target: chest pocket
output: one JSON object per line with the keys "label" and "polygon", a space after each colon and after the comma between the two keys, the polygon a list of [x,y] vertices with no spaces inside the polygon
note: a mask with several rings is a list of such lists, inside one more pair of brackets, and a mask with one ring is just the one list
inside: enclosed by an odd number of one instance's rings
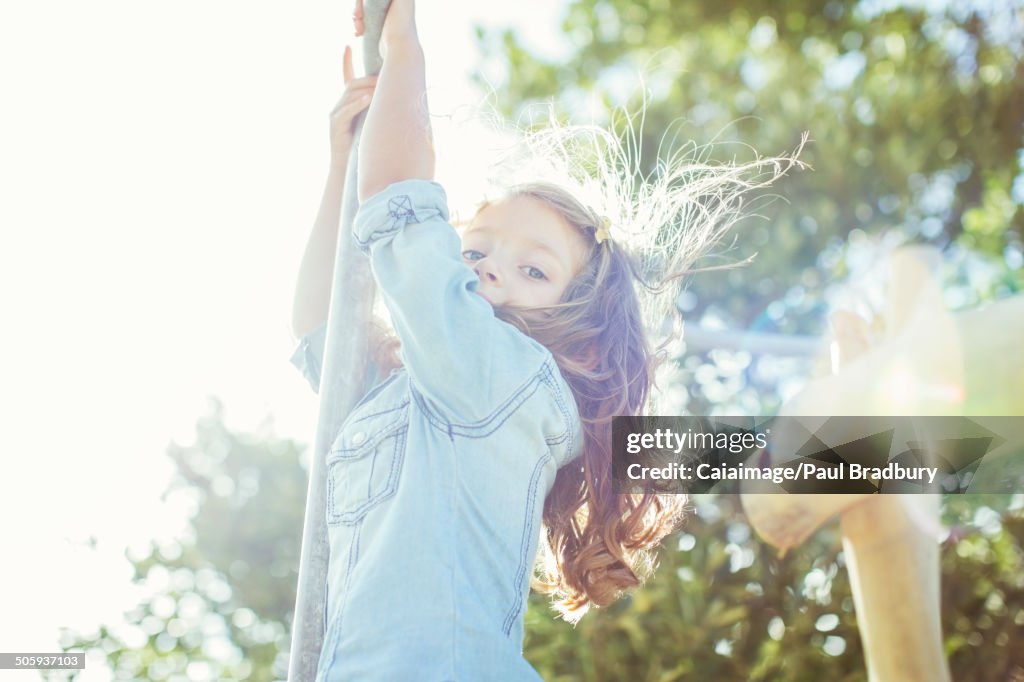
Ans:
{"label": "chest pocket", "polygon": [[408,400],[395,407],[383,408],[376,402],[360,405],[343,427],[328,453],[327,462],[327,520],[329,525],[351,525],[357,523],[372,509],[393,495],[397,490],[404,457],[408,424]]}

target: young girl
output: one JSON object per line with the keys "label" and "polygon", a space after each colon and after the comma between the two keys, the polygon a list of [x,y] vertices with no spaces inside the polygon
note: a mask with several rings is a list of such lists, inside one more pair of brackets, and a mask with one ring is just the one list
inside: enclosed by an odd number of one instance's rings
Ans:
{"label": "young girl", "polygon": [[[326,314],[338,210],[352,118],[369,104],[358,156],[360,209],[352,235],[367,256],[400,347],[401,364],[368,392],[346,421],[327,456],[329,553],[327,621],[318,680],[535,680],[539,677],[522,656],[523,618],[539,545],[544,556],[537,586],[554,596],[554,605],[568,621],[577,621],[590,605],[605,606],[641,581],[650,569],[650,552],[679,520],[683,496],[616,495],[611,482],[611,418],[641,412],[652,384],[652,357],[644,334],[632,268],[625,249],[611,239],[612,218],[622,221],[627,212],[599,210],[552,181],[518,184],[481,206],[460,238],[449,222],[445,191],[433,181],[435,160],[426,105],[423,53],[417,37],[412,0],[393,0],[380,41],[384,64],[378,78],[351,80],[350,53],[346,53],[347,90],[333,116],[334,162],[317,225],[306,254],[296,298],[295,332],[305,336],[293,360],[318,387],[324,327],[310,331]],[[665,179],[649,205],[632,208],[633,223],[688,215],[687,189],[669,190]],[[690,260],[729,224],[707,214],[696,217],[681,254]],[[376,374],[387,375],[388,361],[376,358]],[[356,9],[357,36],[361,31],[361,6]]]}

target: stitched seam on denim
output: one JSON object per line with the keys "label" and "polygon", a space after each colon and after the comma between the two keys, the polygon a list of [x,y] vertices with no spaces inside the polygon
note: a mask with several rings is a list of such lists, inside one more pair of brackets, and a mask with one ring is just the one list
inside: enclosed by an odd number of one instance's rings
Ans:
{"label": "stitched seam on denim", "polygon": [[383,230],[376,230],[370,233],[365,240],[361,239],[357,236],[354,236],[357,246],[363,253],[369,253],[371,244],[391,235],[396,234],[405,226],[405,223],[398,221],[394,221],[391,227]]}
{"label": "stitched seam on denim", "polygon": [[379,427],[371,440],[364,442],[357,446],[343,447],[332,448],[329,452],[331,459],[327,462],[330,464],[336,461],[343,460],[351,461],[352,460],[360,459],[385,440],[393,436],[393,432],[401,429],[405,420],[399,415],[399,418],[392,420],[387,424]]}
{"label": "stitched seam on denim", "polygon": [[[403,412],[385,424],[373,429],[374,433],[369,441],[351,447],[331,447],[328,452],[328,456],[334,455],[326,462],[330,464],[338,460],[352,460],[362,458],[364,452],[368,452],[388,438],[393,436],[393,431],[402,427],[403,423],[407,425],[408,421],[407,413]],[[369,416],[350,423],[346,422],[341,429],[335,442],[342,437],[347,429],[370,418]],[[396,410],[402,410],[409,404],[406,402],[392,410],[388,410],[371,416],[383,415]]]}
{"label": "stitched seam on denim", "polygon": [[[345,577],[342,587],[339,604],[333,630],[328,630],[331,636],[329,641],[331,654],[330,661],[322,677],[318,671],[317,679],[329,680],[334,679],[330,674],[337,661],[336,652],[337,640],[340,639],[344,612],[347,601],[352,579],[352,572],[358,556],[358,546],[361,527],[361,522],[354,527],[352,538],[350,542]],[[324,647],[328,646],[326,641]]]}
{"label": "stitched seam on denim", "polygon": [[339,606],[338,619],[338,625],[339,637],[343,622],[343,616],[346,605],[348,601],[350,586],[351,588],[353,570],[358,558],[358,546],[362,522],[356,524],[353,533],[352,540],[349,546],[349,550],[347,563],[345,580],[343,584],[344,596],[343,600]]}
{"label": "stitched seam on denim", "polygon": [[392,196],[388,201],[386,217],[392,220],[390,227],[371,231],[364,240],[354,233],[353,237],[361,251],[368,252],[370,244],[397,233],[409,224],[421,224],[438,217],[444,220],[443,213],[435,206],[424,206],[414,209],[411,196],[406,194]]}
{"label": "stitched seam on denim", "polygon": [[[511,391],[508,397],[501,403],[487,416],[472,423],[464,424],[453,424],[454,427],[471,430],[476,430],[488,427],[488,422],[498,418],[503,411],[508,409],[513,402],[517,402],[514,408],[518,408],[529,396],[526,396],[517,401],[523,393],[527,391],[531,388],[536,389],[536,384],[539,380],[544,369],[543,363],[540,368],[523,381],[519,386]],[[500,421],[504,422],[505,418]]]}
{"label": "stitched seam on denim", "polygon": [[452,433],[461,437],[471,439],[480,439],[488,437],[502,427],[537,391],[542,385],[540,381],[536,381],[533,385],[525,388],[521,392],[516,394],[514,404],[506,403],[501,410],[494,413],[477,427],[459,426],[452,425]]}
{"label": "stitched seam on denim", "polygon": [[569,409],[565,403],[564,397],[561,390],[559,389],[557,380],[554,375],[555,370],[548,361],[544,368],[544,375],[548,387],[551,391],[562,414],[564,423],[566,428],[562,435],[550,441],[553,444],[562,442],[564,440],[568,441],[567,449],[565,457],[570,457],[575,450],[575,444],[574,431]]}
{"label": "stitched seam on denim", "polygon": [[472,424],[451,424],[450,433],[468,438],[476,439],[488,437],[498,429],[524,404],[533,396],[543,383],[543,377],[544,365],[511,393],[509,397],[486,417]]}
{"label": "stitched seam on denim", "polygon": [[[423,393],[411,385],[410,389],[413,399],[421,409],[429,424],[449,437],[455,435],[475,439],[487,437],[500,427],[522,404],[528,400],[540,385],[539,376],[535,374],[530,380],[516,390],[502,405],[497,408],[488,416],[472,425],[456,424],[448,420],[436,410],[431,407],[430,402]],[[492,425],[488,423],[500,417],[499,423]],[[473,433],[490,426],[488,431],[481,433]],[[531,382],[533,390],[526,394]],[[513,401],[517,404],[510,406]]]}
{"label": "stitched seam on denim", "polygon": [[330,602],[329,585],[329,581],[327,581],[325,576],[324,587],[324,596],[322,625],[322,629],[325,634],[328,630],[329,620],[329,612],[328,610]]}
{"label": "stitched seam on denim", "polygon": [[[398,486],[408,432],[407,425],[394,434],[390,436],[394,441],[394,448],[390,458],[390,467],[385,488],[377,493],[367,492],[367,499],[360,502],[354,509],[333,513],[334,505],[334,490],[333,477],[328,475],[328,501],[330,513],[333,519],[329,517],[328,521],[329,525],[350,525],[361,522],[367,513],[395,494]],[[332,465],[341,465],[348,460],[338,459]],[[371,477],[369,483],[372,479],[372,467],[377,463],[375,457],[371,470]]]}
{"label": "stitched seam on denim", "polygon": [[[316,682],[326,679],[327,673],[332,666],[334,661],[334,644],[337,637],[336,629],[330,628],[331,614],[329,611],[330,601],[330,596],[329,583],[325,576],[325,588],[324,615],[323,624],[324,640],[321,647],[316,678]],[[323,654],[330,651],[330,657],[325,666],[319,665],[323,660]]]}
{"label": "stitched seam on denim", "polygon": [[[528,395],[518,394],[512,398],[522,395],[522,399],[513,408],[507,410],[500,422],[493,425],[487,423],[493,421],[503,409],[508,407],[507,403],[480,422],[480,426],[456,425],[446,420],[429,406],[429,401],[418,391],[413,390],[413,397],[431,426],[449,437],[456,435],[466,438],[475,439],[485,438],[492,434],[508,420],[524,402],[529,399],[540,385],[539,381]],[[488,431],[481,433],[476,432],[485,426],[493,426]]]}
{"label": "stitched seam on denim", "polygon": [[[397,376],[397,374],[390,374],[389,376],[373,385],[366,392],[358,402],[354,405],[350,411],[350,415],[382,392],[384,388],[391,384]],[[371,417],[376,415],[372,414],[360,418],[360,420]],[[407,399],[403,405],[408,403]],[[384,412],[389,411],[384,409]]]}
{"label": "stitched seam on denim", "polygon": [[451,682],[455,682],[456,678],[455,670],[457,667],[459,658],[458,645],[459,640],[458,631],[460,625],[459,620],[460,612],[456,605],[457,599],[455,598],[456,590],[455,583],[454,564],[448,567],[448,593],[451,595],[453,616],[451,624],[451,633],[450,638],[451,646],[449,662],[451,677]]}
{"label": "stitched seam on denim", "polygon": [[[318,666],[316,678],[316,682],[320,682],[324,680],[329,680],[328,676],[335,663],[335,658],[336,641],[338,637],[337,628],[326,627],[325,632],[325,638],[321,650],[321,662],[327,665]],[[325,662],[323,659],[323,653],[330,652],[329,657]]]}
{"label": "stitched seam on denim", "polygon": [[372,418],[402,409],[409,404],[409,400],[405,399],[404,401],[395,407],[386,409],[359,417],[350,423],[356,424]]}
{"label": "stitched seam on denim", "polygon": [[436,429],[447,435],[449,434],[449,424],[442,416],[432,409],[426,397],[411,384],[414,382],[410,382],[410,391],[412,398],[431,427]]}
{"label": "stitched seam on denim", "polygon": [[[441,430],[446,434],[455,433],[461,436],[472,437],[484,437],[492,433],[507,420],[508,415],[502,416],[503,411],[509,410],[513,412],[525,402],[538,388],[537,384],[543,381],[543,376],[551,359],[548,359],[532,374],[510,393],[507,398],[486,416],[474,422],[466,423],[456,423],[431,407],[423,391],[416,387],[416,382],[410,375],[410,391],[414,399],[421,408],[433,426]],[[481,436],[473,436],[469,432],[487,428],[490,422],[500,418],[500,422]],[[528,395],[523,394],[532,388]]]}
{"label": "stitched seam on denim", "polygon": [[538,460],[531,475],[530,481],[527,492],[528,498],[528,504],[524,514],[523,532],[521,537],[520,560],[513,585],[514,599],[513,605],[509,610],[503,623],[503,633],[509,637],[513,624],[521,611],[523,601],[521,596],[522,586],[527,568],[529,548],[534,528],[534,512],[537,502],[537,489],[539,478],[544,466],[553,458],[549,450],[545,455]]}

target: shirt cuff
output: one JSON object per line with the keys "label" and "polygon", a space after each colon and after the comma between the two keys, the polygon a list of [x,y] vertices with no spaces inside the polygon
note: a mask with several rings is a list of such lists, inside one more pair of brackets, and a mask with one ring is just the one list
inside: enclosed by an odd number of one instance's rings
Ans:
{"label": "shirt cuff", "polygon": [[326,320],[315,329],[303,336],[291,357],[290,361],[302,374],[308,381],[314,392],[318,393],[324,355],[327,326]]}
{"label": "shirt cuff", "polygon": [[358,247],[364,252],[368,252],[373,243],[393,236],[410,223],[422,223],[438,217],[448,223],[449,217],[446,193],[441,185],[432,181],[413,179],[394,183],[370,198],[361,205],[354,223],[353,234]]}

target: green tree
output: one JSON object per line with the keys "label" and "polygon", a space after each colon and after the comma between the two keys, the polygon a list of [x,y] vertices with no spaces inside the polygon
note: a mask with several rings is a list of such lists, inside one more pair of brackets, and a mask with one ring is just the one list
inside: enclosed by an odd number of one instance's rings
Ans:
{"label": "green tree", "polygon": [[211,413],[197,421],[195,443],[185,446],[172,443],[167,452],[178,471],[167,495],[182,495],[194,502],[189,533],[182,537],[153,543],[145,556],[130,557],[136,581],[151,593],[125,616],[125,623],[101,625],[96,633],[63,633],[65,650],[100,652],[117,679],[272,680],[285,678],[292,617],[308,475],[299,462],[305,447],[273,436],[269,421],[258,434],[233,433],[224,425],[222,404],[213,400]]}
{"label": "green tree", "polygon": [[[758,253],[753,265],[694,277],[682,308],[689,321],[715,321],[737,329],[821,334],[826,310],[845,281],[857,279],[888,245],[914,240],[942,247],[946,264],[942,277],[948,303],[955,308],[1019,292],[1024,282],[1024,138],[1023,18],[1020,3],[935,3],[853,1],[739,2],[572,0],[564,16],[565,49],[554,59],[532,54],[512,31],[477,32],[487,58],[481,79],[500,112],[527,121],[532,103],[552,101],[558,116],[578,120],[599,101],[597,122],[615,126],[614,107],[638,108],[635,84],[642,73],[647,114],[640,146],[646,169],[652,169],[665,139],[714,143],[707,153],[720,160],[786,152],[806,130],[813,138],[802,157],[814,170],[790,174],[773,189],[782,199],[758,210],[764,219],[739,226],[735,259]],[[865,679],[846,571],[834,531],[825,531],[781,560],[753,539],[734,498],[719,498],[679,537],[679,549],[666,547],[656,579],[625,602],[587,617],[574,631],[550,619],[537,598],[528,617],[528,655],[548,680],[679,679]],[[1006,499],[947,499],[946,514],[953,529],[943,549],[943,623],[954,679],[1002,680],[1024,675],[1024,661],[1012,644],[1024,640],[1020,617],[1022,549],[1019,508],[1008,512]],[[715,351],[679,359],[691,413],[771,414],[779,407],[786,384],[809,368],[791,360]],[[988,530],[978,530],[977,519],[990,519]]]}
{"label": "green tree", "polygon": [[[588,614],[575,628],[552,618],[544,599],[534,594],[527,617],[526,655],[547,682],[659,681],[710,679],[727,682],[757,680],[864,682],[867,678],[849,581],[836,523],[825,527],[806,543],[782,557],[755,537],[735,495],[701,496],[695,500],[696,515],[661,549],[659,569],[646,586],[609,608]],[[995,682],[1024,676],[1024,584],[1024,500],[1016,499],[1016,509],[1010,509],[1005,495],[946,497],[943,513],[950,532],[941,549],[943,633],[954,681]]]}
{"label": "green tree", "polygon": [[[858,275],[886,244],[919,240],[944,248],[948,265],[945,279],[951,305],[959,308],[1019,291],[1024,283],[1024,60],[1024,13],[1019,3],[935,3],[854,1],[738,2],[574,0],[568,4],[563,27],[566,49],[554,61],[531,54],[513,32],[477,32],[486,59],[481,79],[492,85],[497,108],[519,118],[533,102],[551,100],[560,116],[579,119],[584,102],[600,101],[599,122],[615,125],[608,112],[621,105],[636,109],[639,73],[647,90],[646,122],[640,146],[647,169],[653,168],[663,139],[717,142],[708,153],[718,160],[791,151],[805,130],[813,140],[801,156],[814,170],[792,173],[773,189],[783,200],[759,208],[763,219],[738,228],[735,260],[758,253],[753,265],[695,276],[684,301],[686,318],[739,329],[818,334],[824,331],[824,311],[844,280]],[[780,404],[778,377],[794,370],[771,359],[729,356],[695,356],[683,361],[693,412],[773,413]]]}
{"label": "green tree", "polygon": [[[608,608],[589,613],[576,628],[555,618],[544,597],[532,594],[526,618],[525,655],[548,682],[640,680],[866,680],[848,578],[834,525],[782,558],[754,537],[734,495],[696,497],[692,517],[661,549],[659,569],[646,586]],[[179,473],[169,492],[195,501],[189,532],[170,541],[156,542],[145,556],[131,558],[136,580],[150,593],[118,623],[101,624],[94,633],[64,633],[64,649],[90,652],[106,661],[117,680],[275,680],[284,678],[307,476],[301,462],[304,446],[274,437],[268,426],[256,434],[232,433],[224,424],[222,407],[215,403],[210,414],[198,420],[195,443],[187,446],[172,444],[168,451]],[[1001,682],[1024,674],[1024,541],[1024,496],[1009,500],[994,495],[947,497],[944,511],[951,530],[942,550],[943,631],[955,679]],[[53,671],[46,679],[74,679],[74,673]]]}

